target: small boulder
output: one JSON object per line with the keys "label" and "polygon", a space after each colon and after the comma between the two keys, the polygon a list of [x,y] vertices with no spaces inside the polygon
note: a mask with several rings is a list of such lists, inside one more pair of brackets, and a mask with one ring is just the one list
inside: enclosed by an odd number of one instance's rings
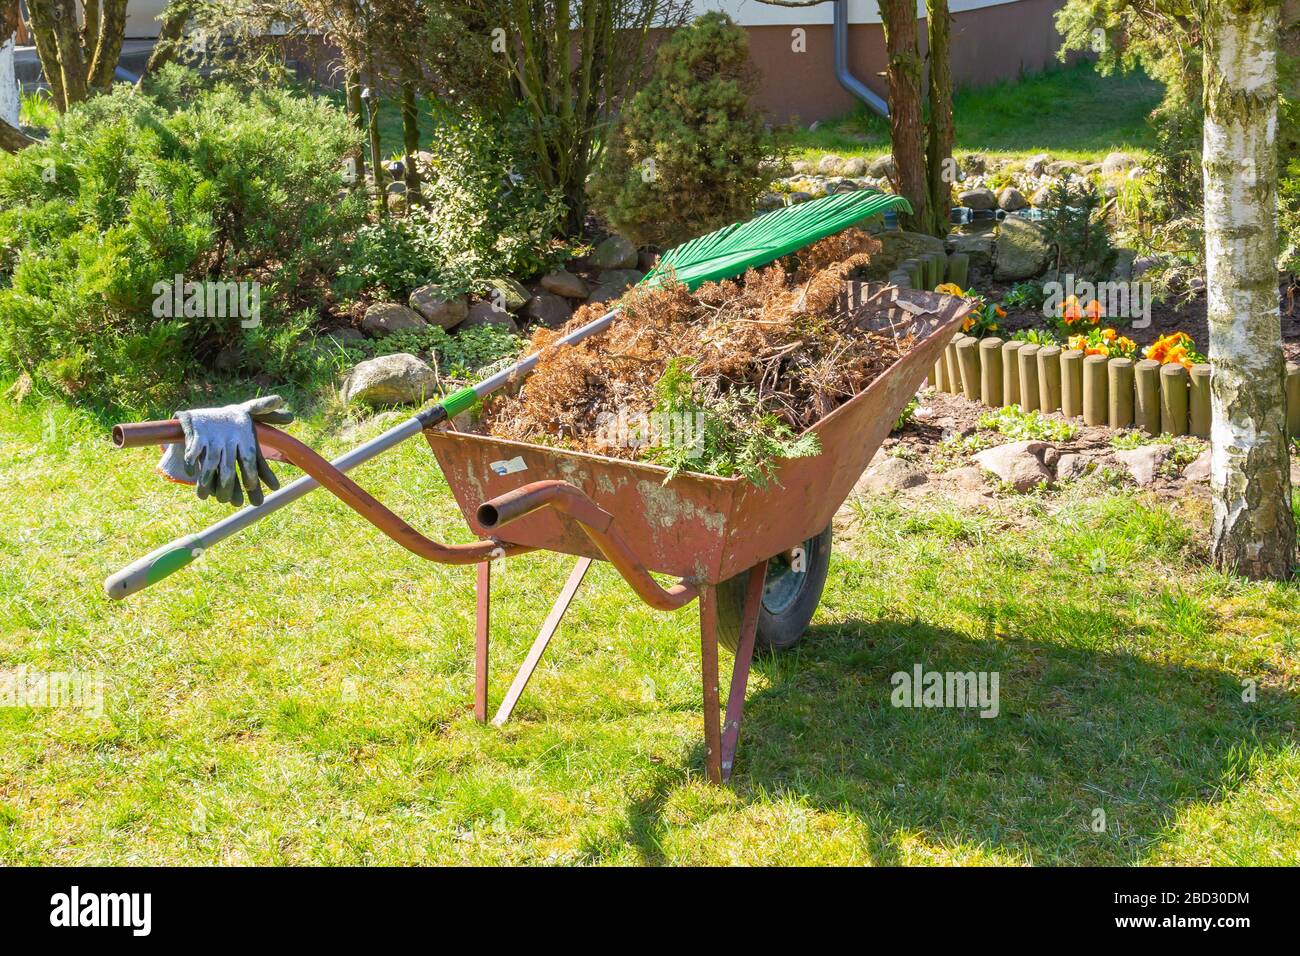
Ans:
{"label": "small boulder", "polygon": [[988,449],[975,455],[974,460],[981,467],[990,472],[1019,492],[1027,492],[1043,483],[1050,483],[1055,476],[1044,462],[1044,456],[1052,446],[1042,441],[1027,440],[1007,444]]}
{"label": "small boulder", "polygon": [[988,172],[988,159],[984,154],[976,153],[965,154],[961,161],[961,169],[975,175],[981,175]]}
{"label": "small boulder", "polygon": [[459,330],[489,325],[497,325],[518,333],[518,326],[512,314],[508,311],[497,308],[491,301],[477,301],[470,305],[466,319],[459,325]]}
{"label": "small boulder", "polygon": [[430,323],[445,329],[451,329],[464,320],[468,312],[468,301],[465,295],[447,295],[443,287],[436,284],[428,284],[415,289],[411,294],[408,301],[409,307]]}
{"label": "small boulder", "polygon": [[944,473],[943,477],[945,482],[951,486],[962,491],[982,493],[987,490],[986,471],[976,466],[963,466]]}
{"label": "small boulder", "polygon": [[1040,153],[1029,157],[1025,160],[1024,165],[1025,171],[1034,176],[1042,176],[1052,161],[1050,154],[1046,153]]}
{"label": "small boulder", "polygon": [[854,487],[855,494],[874,493],[885,493],[917,486],[926,482],[927,478],[923,470],[917,465],[902,458],[891,456],[884,456],[864,472]]}
{"label": "small boulder", "polygon": [[781,194],[773,192],[765,192],[757,197],[755,204],[756,209],[762,211],[767,211],[783,207],[785,203],[784,197]]}
{"label": "small boulder", "polygon": [[877,179],[885,178],[890,179],[894,179],[895,168],[892,155],[887,155],[878,157],[869,164],[866,174],[871,177]]}
{"label": "small boulder", "polygon": [[645,274],[635,269],[619,269],[617,270],[603,270],[599,275],[599,285],[618,287],[622,291],[640,282]]}
{"label": "small boulder", "polygon": [[997,205],[998,199],[992,190],[987,188],[978,188],[963,191],[958,194],[958,205],[968,207],[974,210],[993,210]]}
{"label": "small boulder", "polygon": [[1056,478],[1058,482],[1072,481],[1081,478],[1088,473],[1091,468],[1091,462],[1086,456],[1076,453],[1066,453],[1060,455],[1055,464]]}
{"label": "small boulder", "polygon": [[859,157],[850,157],[842,162],[838,167],[837,171],[838,175],[845,177],[860,177],[866,174],[867,164],[863,158]]}
{"label": "small boulder", "polygon": [[1152,484],[1160,474],[1161,469],[1172,453],[1171,445],[1153,443],[1140,446],[1138,448],[1115,451],[1114,457],[1140,487]]}
{"label": "small boulder", "polygon": [[499,305],[507,311],[515,313],[522,311],[532,295],[522,284],[512,278],[506,277],[487,278],[483,283],[484,288],[483,297]]}
{"label": "small boulder", "polygon": [[420,403],[432,394],[437,385],[437,375],[431,367],[417,357],[408,353],[394,353],[367,360],[356,365],[342,383],[342,396],[345,401],[357,401],[372,405]]}
{"label": "small boulder", "polygon": [[585,300],[589,294],[590,290],[586,283],[582,278],[563,269],[546,274],[541,280],[541,285],[543,289],[552,294],[579,300]]}
{"label": "small boulder", "polygon": [[1140,159],[1132,154],[1118,151],[1110,152],[1101,162],[1101,173],[1108,175],[1112,175],[1124,172],[1139,165]]}
{"label": "small boulder", "polygon": [[596,248],[592,256],[592,263],[600,269],[611,269],[634,268],[637,263],[637,248],[629,239],[616,235],[612,235],[600,243]]}
{"label": "small boulder", "polygon": [[952,253],[964,254],[968,256],[971,269],[976,272],[986,271],[992,267],[994,248],[994,239],[991,233],[955,233],[949,235],[947,244]]}
{"label": "small boulder", "polygon": [[833,154],[827,154],[822,157],[817,166],[818,172],[827,175],[832,175],[836,173],[841,165],[844,161],[843,157]]}
{"label": "small boulder", "polygon": [[374,303],[367,308],[361,324],[362,329],[373,337],[380,337],[400,331],[425,328],[429,325],[424,318],[411,308],[395,303]]}
{"label": "small boulder", "polygon": [[572,314],[572,310],[567,300],[561,296],[546,292],[540,292],[531,299],[524,309],[523,315],[527,318],[552,328],[559,327],[569,320]]}
{"label": "small boulder", "polygon": [[1006,186],[998,196],[998,206],[1005,211],[1012,212],[1028,208],[1029,202],[1021,191],[1013,186]]}
{"label": "small boulder", "polygon": [[994,278],[1000,281],[1016,281],[1034,277],[1042,273],[1049,263],[1053,248],[1047,239],[1045,231],[1037,224],[1019,217],[1008,217],[1000,224],[996,244],[996,256]]}
{"label": "small boulder", "polygon": [[1184,479],[1190,482],[1203,482],[1209,480],[1211,471],[1211,449],[1207,448],[1194,460],[1185,467],[1182,474]]}
{"label": "small boulder", "polygon": [[1057,178],[1063,178],[1069,176],[1082,174],[1082,165],[1077,162],[1069,160],[1061,160],[1053,162],[1047,164],[1044,170],[1045,175]]}
{"label": "small boulder", "polygon": [[330,339],[342,346],[366,340],[366,335],[358,329],[349,325],[332,327],[322,333],[321,337]]}

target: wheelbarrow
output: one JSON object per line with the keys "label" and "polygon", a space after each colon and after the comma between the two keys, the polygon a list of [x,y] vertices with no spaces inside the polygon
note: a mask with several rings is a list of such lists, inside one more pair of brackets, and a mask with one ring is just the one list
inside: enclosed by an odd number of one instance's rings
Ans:
{"label": "wheelbarrow", "polygon": [[[832,518],[972,307],[964,298],[869,284],[851,284],[848,293],[862,303],[867,326],[908,345],[900,357],[866,389],[812,425],[822,450],[813,457],[779,460],[763,488],[743,479],[681,472],[667,481],[669,470],[661,466],[480,435],[443,424],[422,429],[468,524],[480,541],[448,546],[425,537],[309,447],[272,426],[256,425],[266,455],[295,464],[389,537],[417,555],[443,564],[476,564],[475,717],[487,722],[492,562],[536,550],[564,553],[578,560],[492,720],[497,726],[507,721],[594,560],[609,561],[642,601],[669,612],[699,600],[706,773],[710,781],[721,784],[730,778],[738,745],[748,673],[756,648],[777,652],[796,644],[810,623],[824,588],[830,558]],[[122,448],[184,441],[178,421],[116,425],[113,439]],[[734,661],[724,720],[719,687],[719,644],[733,651]],[[675,576],[677,583],[664,587],[651,574]]]}

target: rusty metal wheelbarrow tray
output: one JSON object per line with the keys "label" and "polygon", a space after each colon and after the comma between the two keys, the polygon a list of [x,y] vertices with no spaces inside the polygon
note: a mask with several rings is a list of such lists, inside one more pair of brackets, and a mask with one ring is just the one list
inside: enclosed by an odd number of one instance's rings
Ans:
{"label": "rusty metal wheelbarrow tray", "polygon": [[[719,584],[823,531],[958,328],[971,305],[959,297],[897,289],[895,299],[876,313],[873,322],[883,332],[913,337],[913,345],[866,389],[809,428],[820,440],[821,452],[813,457],[783,460],[762,489],[743,479],[681,473],[665,483],[667,469],[654,465],[451,430],[429,429],[424,432],[469,526],[482,537],[493,536],[517,545],[594,558],[602,556],[577,521],[552,509],[539,510],[498,529],[484,527],[477,518],[482,504],[540,479],[559,479],[573,485],[610,514],[647,569],[706,584]],[[866,300],[883,289],[866,283],[854,291]]]}

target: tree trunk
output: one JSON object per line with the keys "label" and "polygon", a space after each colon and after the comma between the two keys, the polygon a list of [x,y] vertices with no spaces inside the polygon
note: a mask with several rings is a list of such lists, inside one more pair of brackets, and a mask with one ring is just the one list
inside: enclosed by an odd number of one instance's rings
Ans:
{"label": "tree trunk", "polygon": [[185,28],[190,20],[190,8],[188,3],[171,0],[165,9],[157,39],[141,77],[141,81],[156,74],[160,70],[175,59],[181,48]]}
{"label": "tree trunk", "polygon": [[93,46],[88,45],[87,49],[94,52],[88,70],[88,86],[97,91],[108,91],[111,87],[120,58],[126,24],[127,0],[102,0],[102,20],[99,30],[95,32],[96,42]]}
{"label": "tree trunk", "polygon": [[77,25],[77,0],[54,0],[51,5],[54,38],[57,49],[62,85],[67,103],[71,105],[86,100],[87,92],[85,53],[81,44],[81,37]]}
{"label": "tree trunk", "polygon": [[18,0],[0,0],[0,123],[4,123],[12,127],[17,127],[19,120],[19,109],[20,105],[15,76],[14,57],[19,16]]}
{"label": "tree trunk", "polygon": [[45,80],[50,89],[51,97],[55,106],[61,113],[67,111],[68,101],[62,82],[62,68],[55,36],[54,0],[29,0],[28,7],[33,43],[36,48]]}
{"label": "tree trunk", "polygon": [[922,63],[919,53],[915,0],[879,0],[887,53],[892,155],[895,168],[894,190],[908,199],[913,208],[913,215],[900,215],[900,224],[907,229],[927,231],[929,208],[927,197],[927,177],[923,135],[924,127],[922,109]]}
{"label": "tree trunk", "polygon": [[1278,245],[1276,229],[1277,5],[1251,0],[1234,0],[1213,7],[1205,24],[1203,170],[1210,358],[1213,365],[1211,490],[1213,499],[1212,551],[1217,567],[1255,578],[1288,578],[1292,571],[1297,533],[1292,512],[1284,404],[1284,374],[1276,264]]}
{"label": "tree trunk", "polygon": [[416,155],[419,151],[418,103],[415,84],[412,80],[402,83],[401,94],[401,111],[403,126],[405,181],[408,192],[408,202],[417,202],[420,183]]}
{"label": "tree trunk", "polygon": [[949,232],[949,215],[951,204],[951,171],[955,168],[951,161],[954,136],[952,105],[952,83],[950,57],[950,29],[951,19],[948,0],[927,0],[928,53],[930,66],[928,95],[930,115],[927,143],[927,180],[928,222],[923,230],[941,238]]}

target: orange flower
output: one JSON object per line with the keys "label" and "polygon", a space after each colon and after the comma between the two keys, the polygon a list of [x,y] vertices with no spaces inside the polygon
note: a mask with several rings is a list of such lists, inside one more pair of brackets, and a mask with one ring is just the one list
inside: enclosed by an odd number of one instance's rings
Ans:
{"label": "orange flower", "polygon": [[1077,297],[1071,295],[1064,301],[1063,305],[1062,318],[1067,325],[1072,325],[1081,319],[1083,315],[1079,305]]}
{"label": "orange flower", "polygon": [[1106,328],[1100,332],[1103,339],[1109,342],[1114,340],[1117,334],[1115,329],[1111,328]]}
{"label": "orange flower", "polygon": [[962,326],[962,331],[967,332],[974,326],[974,318],[968,315],[964,320]]}
{"label": "orange flower", "polygon": [[1084,314],[1090,319],[1093,324],[1097,323],[1104,313],[1100,304],[1097,300],[1093,299],[1083,309]]}
{"label": "orange flower", "polygon": [[998,318],[1006,318],[1007,313],[1004,309],[999,306],[995,306],[995,313]]}

